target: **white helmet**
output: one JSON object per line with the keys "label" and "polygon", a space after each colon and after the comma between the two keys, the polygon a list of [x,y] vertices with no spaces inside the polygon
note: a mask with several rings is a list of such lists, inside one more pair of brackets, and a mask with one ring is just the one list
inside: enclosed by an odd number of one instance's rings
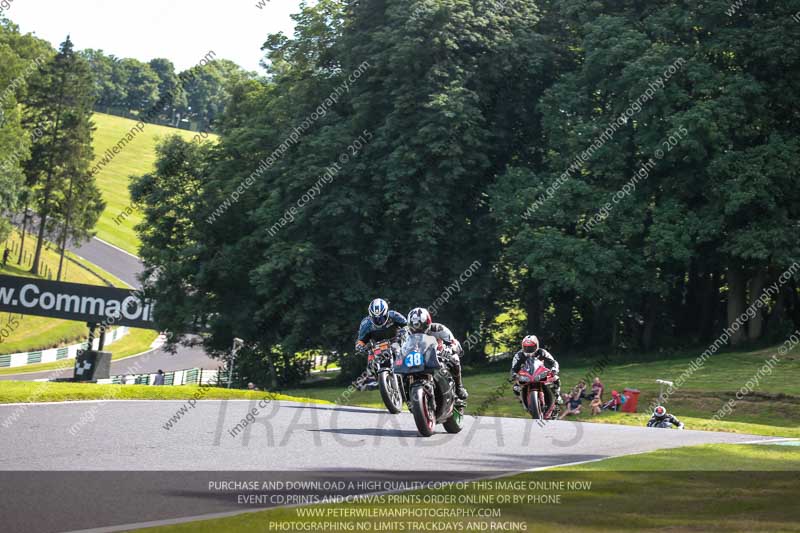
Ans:
{"label": "white helmet", "polygon": [[389,311],[389,307],[386,301],[380,298],[376,298],[369,304],[368,312],[372,323],[377,326],[382,326],[387,322]]}
{"label": "white helmet", "polygon": [[430,313],[424,308],[419,308],[419,307],[411,310],[408,315],[407,320],[410,331],[414,333],[427,333],[431,325],[432,321]]}
{"label": "white helmet", "polygon": [[538,338],[534,335],[528,335],[523,339],[521,344],[524,352],[528,354],[532,354],[537,352],[539,348],[539,342]]}
{"label": "white helmet", "polygon": [[654,417],[659,418],[659,419],[664,417],[665,416],[667,411],[666,411],[665,407],[659,405],[655,407],[653,414]]}

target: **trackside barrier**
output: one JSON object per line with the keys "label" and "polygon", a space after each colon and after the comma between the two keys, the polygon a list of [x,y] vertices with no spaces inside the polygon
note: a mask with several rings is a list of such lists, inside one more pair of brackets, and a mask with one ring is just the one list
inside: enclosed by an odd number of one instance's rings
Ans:
{"label": "trackside barrier", "polygon": [[[30,364],[53,362],[64,359],[75,359],[78,351],[86,348],[86,342],[78,344],[65,347],[10,354],[0,356],[0,368],[17,367],[21,367]],[[129,328],[124,326],[113,329],[107,332],[105,345],[107,346],[122,338],[129,333]],[[95,338],[93,344],[93,349],[99,350],[99,338]]]}
{"label": "trackside barrier", "polygon": [[[225,386],[227,382],[227,374],[223,371],[212,369],[191,368],[193,369],[188,369],[164,372],[164,385],[196,385]],[[149,373],[147,374],[135,374],[115,375],[108,379],[101,379],[97,380],[97,384],[120,384],[124,385],[135,384],[150,385],[154,383],[157,373]]]}

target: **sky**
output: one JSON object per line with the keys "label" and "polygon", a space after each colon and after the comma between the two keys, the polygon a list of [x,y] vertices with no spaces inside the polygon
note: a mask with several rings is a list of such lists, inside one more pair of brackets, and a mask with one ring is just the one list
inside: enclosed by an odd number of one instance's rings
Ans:
{"label": "sky", "polygon": [[[56,49],[69,33],[77,49],[101,49],[107,54],[138,59],[145,62],[156,57],[164,57],[171,60],[179,71],[195,65],[210,51],[214,51],[217,58],[230,59],[246,69],[263,73],[259,63],[263,56],[260,49],[268,34],[280,31],[291,36],[294,24],[289,15],[299,10],[299,0],[132,0],[128,1],[98,0],[3,0],[10,3],[3,15],[18,25],[23,33],[30,32],[52,43]],[[256,7],[260,1],[264,7]]]}

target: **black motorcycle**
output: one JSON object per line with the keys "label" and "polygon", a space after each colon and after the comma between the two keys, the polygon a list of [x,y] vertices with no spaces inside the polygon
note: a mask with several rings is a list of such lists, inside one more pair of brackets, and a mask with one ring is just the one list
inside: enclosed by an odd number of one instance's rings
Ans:
{"label": "black motorcycle", "polygon": [[421,333],[416,333],[408,336],[401,348],[400,353],[394,364],[394,373],[399,376],[418,430],[421,435],[427,437],[431,436],[437,423],[442,423],[447,433],[459,433],[462,429],[465,403],[456,397],[454,380],[444,361],[449,354],[445,351],[439,352],[437,338]]}
{"label": "black motorcycle", "polygon": [[390,340],[383,340],[379,341],[371,341],[369,346],[368,361],[371,370],[377,377],[378,386],[382,400],[390,413],[395,414],[400,413],[405,399],[399,376],[395,375],[393,368],[393,362],[395,353]]}

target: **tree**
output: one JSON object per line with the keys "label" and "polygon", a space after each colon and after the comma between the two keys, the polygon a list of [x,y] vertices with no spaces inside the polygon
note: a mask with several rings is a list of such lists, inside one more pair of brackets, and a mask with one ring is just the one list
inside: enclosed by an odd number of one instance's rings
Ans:
{"label": "tree", "polygon": [[164,107],[163,117],[174,123],[175,115],[178,110],[186,109],[187,104],[186,95],[176,74],[174,66],[168,59],[160,58],[155,58],[148,63],[159,79],[158,94],[159,94],[160,102]]}
{"label": "tree", "polygon": [[[249,348],[242,360],[250,375],[260,369],[276,385],[302,376],[302,356],[312,350],[338,351],[347,377],[364,367],[351,353],[354,331],[368,300],[381,295],[399,310],[436,303],[436,317],[463,338],[475,334],[468,359],[480,361],[487,332],[496,331],[501,312],[509,331],[529,330],[560,350],[646,350],[708,341],[759,295],[761,289],[800,257],[797,237],[800,180],[791,162],[797,158],[798,28],[789,15],[799,2],[777,9],[755,1],[734,18],[726,16],[726,2],[605,3],[565,0],[488,2],[403,0],[396,2],[323,0],[300,8],[293,37],[270,35],[265,43],[267,77],[261,83],[243,76],[225,86],[224,114],[213,109],[219,81],[197,68],[181,75],[196,119],[215,122],[221,142],[196,154],[177,144],[162,155],[164,188],[140,196],[146,215],[143,260],[176,287],[161,308],[166,326],[197,322],[207,327],[206,348],[224,354],[234,336],[246,339]],[[797,284],[787,283],[787,289],[751,320],[746,334],[755,341],[777,322],[772,317],[800,316]],[[174,203],[179,197],[187,201],[182,211]]]}
{"label": "tree", "polygon": [[121,61],[120,65],[126,74],[126,97],[125,104],[128,110],[141,113],[150,109],[154,103],[159,100],[159,86],[161,82],[158,76],[149,65],[134,59],[126,58]]}
{"label": "tree", "polygon": [[[22,125],[18,100],[18,95],[24,88],[23,74],[27,64],[11,45],[15,42],[16,28],[6,21],[0,21],[0,88],[4,88],[0,95],[0,213],[14,213],[23,187],[23,179],[22,164],[29,155],[30,140]],[[11,224],[3,217],[0,221],[0,240],[6,241],[11,229]]]}
{"label": "tree", "polygon": [[89,180],[89,166],[92,160],[91,135],[93,127],[91,121],[93,98],[93,82],[88,63],[74,52],[72,41],[67,37],[56,56],[47,64],[41,77],[31,84],[30,104],[36,111],[36,118],[45,134],[34,143],[32,156],[27,170],[34,176],[30,181],[35,184],[34,199],[39,217],[38,240],[31,270],[33,274],[38,274],[42,248],[50,217],[57,217],[59,206],[66,206],[71,204],[61,200],[69,194],[70,186],[76,179]]}
{"label": "tree", "polygon": [[185,101],[178,102],[185,106],[184,112],[188,112],[189,119],[198,120],[200,129],[208,129],[215,121],[221,117],[230,97],[227,87],[235,84],[251,76],[234,63],[228,60],[214,60],[202,65],[197,65],[179,74],[183,91],[186,96]]}
{"label": "tree", "polygon": [[[21,35],[17,26],[3,19],[0,23],[0,86],[3,90],[0,94],[0,212],[10,214],[22,207],[23,214],[22,235],[23,245],[25,239],[28,220],[27,211],[30,183],[26,180],[24,172],[29,157],[32,144],[44,134],[38,124],[29,118],[33,115],[27,105],[29,84],[40,75],[40,68],[54,52],[48,43],[31,35]],[[10,229],[10,223],[0,218],[0,237],[6,238]]]}

